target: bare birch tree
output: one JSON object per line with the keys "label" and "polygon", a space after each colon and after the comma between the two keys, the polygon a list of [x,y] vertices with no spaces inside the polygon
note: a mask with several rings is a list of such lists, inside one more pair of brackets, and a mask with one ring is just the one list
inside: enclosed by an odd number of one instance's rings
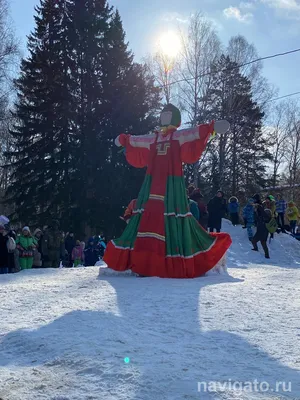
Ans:
{"label": "bare birch tree", "polygon": [[176,73],[178,64],[178,60],[175,58],[163,53],[162,51],[157,51],[153,56],[149,56],[144,60],[146,66],[151,74],[155,78],[156,84],[162,88],[163,97],[163,101],[167,104],[173,101],[174,96],[174,92],[176,87],[173,83],[176,79]]}
{"label": "bare birch tree", "polygon": [[206,105],[204,99],[210,87],[213,77],[210,73],[212,64],[218,59],[221,53],[221,44],[217,34],[211,22],[200,13],[191,17],[187,33],[180,31],[182,46],[182,53],[180,67],[178,73],[178,78],[180,81],[178,85],[179,101],[182,110],[186,112],[188,117],[188,123],[193,127],[199,120],[199,116],[205,113]]}
{"label": "bare birch tree", "polygon": [[[207,104],[205,99],[212,82],[214,78],[211,74],[211,66],[221,56],[221,43],[211,21],[200,13],[191,16],[187,32],[179,30],[181,41],[181,61],[178,70],[178,102],[183,113],[185,113],[188,125],[193,126],[200,122],[204,122]],[[200,161],[194,164],[192,171],[189,167],[189,173],[193,176],[188,178],[194,180],[194,184],[198,184],[199,177]],[[205,162],[207,154],[207,150],[201,159],[201,163]]]}
{"label": "bare birch tree", "polygon": [[[9,107],[10,102],[14,90],[13,81],[14,74],[19,64],[19,56],[18,43],[15,38],[12,28],[11,22],[9,19],[9,14],[8,5],[6,0],[0,0],[0,140],[1,144],[0,151],[0,166],[6,163],[5,155],[5,151],[9,150],[8,146],[10,146],[9,127],[10,118]],[[0,172],[0,186],[2,189],[6,189],[7,183],[7,177],[6,173],[1,167]]]}
{"label": "bare birch tree", "polygon": [[272,112],[268,121],[264,134],[269,136],[271,139],[270,143],[272,150],[273,157],[272,162],[272,175],[271,179],[273,187],[277,186],[280,182],[280,173],[283,168],[284,164],[286,160],[286,144],[288,140],[289,121],[288,120],[288,102],[282,102],[277,104],[273,107]]}

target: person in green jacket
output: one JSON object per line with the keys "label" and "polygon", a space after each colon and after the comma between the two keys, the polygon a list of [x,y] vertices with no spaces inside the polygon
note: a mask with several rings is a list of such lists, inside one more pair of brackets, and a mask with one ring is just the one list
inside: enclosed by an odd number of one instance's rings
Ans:
{"label": "person in green jacket", "polygon": [[22,230],[22,234],[18,237],[16,242],[18,251],[19,251],[19,258],[20,266],[21,270],[30,269],[32,268],[33,262],[33,256],[34,250],[36,246],[36,243],[34,239],[31,234],[29,227],[25,226]]}

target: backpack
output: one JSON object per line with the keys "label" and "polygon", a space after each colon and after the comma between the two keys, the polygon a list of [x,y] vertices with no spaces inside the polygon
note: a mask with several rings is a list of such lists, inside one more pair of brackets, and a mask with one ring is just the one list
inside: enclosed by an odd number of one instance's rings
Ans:
{"label": "backpack", "polygon": [[266,222],[266,227],[269,232],[270,233],[272,234],[276,232],[278,228],[278,226],[277,222],[275,218],[271,218],[271,219],[267,224]]}
{"label": "backpack", "polygon": [[14,251],[16,248],[16,244],[15,240],[11,237],[8,237],[7,244],[6,242],[8,252],[14,252]]}

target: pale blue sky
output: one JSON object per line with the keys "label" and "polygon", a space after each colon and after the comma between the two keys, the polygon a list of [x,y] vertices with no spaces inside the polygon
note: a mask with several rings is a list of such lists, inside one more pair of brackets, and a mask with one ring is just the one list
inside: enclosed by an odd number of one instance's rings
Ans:
{"label": "pale blue sky", "polygon": [[[108,2],[119,9],[130,46],[134,52],[137,60],[153,50],[157,36],[161,33],[174,27],[186,19],[191,13],[201,11],[214,21],[219,32],[220,37],[225,45],[232,35],[241,34],[256,46],[261,57],[294,49],[300,47],[300,0],[239,0],[127,0],[112,0]],[[293,92],[300,91],[300,79],[299,75],[300,53],[296,53],[264,62],[264,73],[272,83],[279,87],[281,96]],[[11,15],[14,22],[16,32],[25,49],[26,43],[26,36],[34,26],[34,7],[40,0],[10,0],[11,8]]]}

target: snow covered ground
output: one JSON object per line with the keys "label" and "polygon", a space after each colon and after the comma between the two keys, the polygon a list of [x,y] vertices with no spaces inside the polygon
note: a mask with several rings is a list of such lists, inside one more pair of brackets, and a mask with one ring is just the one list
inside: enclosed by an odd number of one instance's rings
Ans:
{"label": "snow covered ground", "polygon": [[[128,400],[265,399],[300,399],[300,243],[286,235],[277,235],[271,246],[271,260],[265,260],[262,253],[252,252],[245,230],[225,222],[224,229],[232,234],[233,244],[228,256],[228,275],[214,275],[192,280],[163,280],[156,278],[142,278],[98,275],[99,267],[92,268],[28,271],[13,275],[0,277],[0,399],[5,400]],[[245,391],[238,390],[243,384]]]}

